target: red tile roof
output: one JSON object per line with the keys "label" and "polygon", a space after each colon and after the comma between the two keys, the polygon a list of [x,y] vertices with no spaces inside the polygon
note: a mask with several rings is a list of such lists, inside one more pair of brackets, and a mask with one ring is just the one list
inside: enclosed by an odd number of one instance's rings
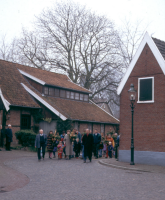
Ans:
{"label": "red tile roof", "polygon": [[57,73],[44,70],[32,67],[25,66],[18,64],[16,64],[16,67],[21,70],[43,81],[47,84],[48,84],[60,87],[67,88],[84,92],[91,93],[90,91],[74,83],[69,79],[67,75]]}
{"label": "red tile roof", "polygon": [[[17,68],[23,70],[23,66],[22,68],[17,64],[1,60],[0,61],[0,87],[2,91],[4,98],[12,105],[24,106],[31,107],[40,107],[36,102],[34,96],[32,97],[25,89],[21,83],[22,83],[26,86],[37,95],[38,95],[39,98],[43,100],[51,106],[59,113],[63,115],[65,117],[74,120],[84,121],[97,122],[107,123],[114,124],[119,124],[119,121],[115,118],[109,114],[104,111],[92,102],[88,103],[89,102],[84,102],[66,99],[57,98],[48,96],[44,96],[40,93],[27,82],[23,76],[19,71]],[[59,75],[63,77],[61,78],[68,77],[64,75]],[[53,73],[50,72],[46,73],[48,75]],[[36,74],[30,74],[34,76]],[[41,78],[39,75],[37,78]],[[24,69],[27,68],[28,67],[24,67]],[[36,70],[35,68],[34,71]],[[47,79],[49,78],[48,76]],[[45,107],[44,103],[43,104]]]}
{"label": "red tile roof", "polygon": [[27,83],[26,86],[30,89],[42,99],[45,101],[63,115],[67,118],[74,120],[83,121],[98,122],[102,122],[115,124],[119,124],[119,120],[118,120],[114,117],[106,112],[98,106],[92,102],[89,103],[87,102],[78,101],[66,99],[52,97],[50,96],[43,96],[37,91],[33,88]]}
{"label": "red tile roof", "polygon": [[12,105],[17,105],[21,106],[34,107],[38,108],[40,107],[31,97],[24,89],[20,84],[22,81],[22,83],[26,83],[26,81],[25,80],[16,67],[16,64],[9,62],[1,60],[0,61],[0,87],[2,91],[2,93],[5,99]]}

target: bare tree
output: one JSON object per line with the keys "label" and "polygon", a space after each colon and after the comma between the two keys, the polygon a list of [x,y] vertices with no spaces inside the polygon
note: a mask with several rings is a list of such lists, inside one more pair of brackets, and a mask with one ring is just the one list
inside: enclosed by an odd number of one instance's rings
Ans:
{"label": "bare tree", "polygon": [[141,41],[144,34],[145,33],[148,26],[143,27],[142,20],[140,21],[135,21],[137,22],[133,24],[129,21],[125,19],[125,21],[123,21],[123,27],[119,32],[119,36],[118,41],[117,39],[120,55],[123,59],[124,64],[126,68],[127,68],[132,60],[133,57],[139,45],[140,41]]}
{"label": "bare tree", "polygon": [[10,56],[11,46],[10,44],[6,42],[6,35],[4,35],[1,37],[0,44],[0,58],[4,60],[9,60]]}
{"label": "bare tree", "polygon": [[20,40],[19,47],[22,51],[24,55],[30,62],[32,66],[44,69],[56,71],[59,70],[66,71],[73,82],[79,83],[86,88],[94,90],[92,97],[98,93],[104,90],[111,85],[117,85],[119,81],[113,81],[108,77],[115,76],[115,71],[121,70],[122,64],[118,58],[118,49],[116,45],[116,42],[118,35],[113,23],[104,16],[99,16],[84,7],[74,3],[64,3],[60,4],[56,4],[54,8],[42,12],[40,16],[36,18],[35,25],[35,31],[30,33],[24,30],[23,33],[23,38]]}

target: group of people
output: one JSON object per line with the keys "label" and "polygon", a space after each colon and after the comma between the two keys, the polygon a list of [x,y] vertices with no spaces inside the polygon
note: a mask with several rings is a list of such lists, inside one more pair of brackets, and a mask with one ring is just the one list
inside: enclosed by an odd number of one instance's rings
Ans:
{"label": "group of people", "polygon": [[[42,129],[39,130],[39,134],[36,136],[35,145],[35,146],[38,150],[38,161],[41,161],[41,156],[44,160],[45,154],[45,149],[47,146],[47,150],[49,154],[49,158],[51,159],[56,157],[56,151],[58,154],[58,159],[62,159],[63,154],[65,159],[70,159],[75,156],[78,160],[79,155],[80,157],[80,153],[82,150],[82,158],[84,159],[84,163],[86,163],[86,161],[87,157],[91,163],[92,159],[92,154],[93,152],[96,159],[99,157],[112,158],[114,150],[115,152],[115,157],[117,160],[117,151],[119,144],[119,137],[116,132],[116,138],[115,142],[111,136],[107,138],[105,143],[105,138],[102,134],[98,133],[97,129],[94,130],[94,134],[92,134],[90,130],[86,129],[84,134],[80,135],[82,134],[75,128],[72,132],[68,129],[66,133],[64,132],[62,133],[60,137],[56,137],[53,133],[53,131],[49,131],[48,135],[44,134]],[[70,136],[74,134],[74,139]]]}
{"label": "group of people", "polygon": [[[4,129],[2,129],[2,125],[0,125],[0,131],[1,145],[2,149],[5,145],[6,146],[6,150],[8,151],[12,151],[11,150],[10,146],[12,141],[13,136],[12,132],[11,125],[9,124],[7,129],[2,130]],[[6,144],[4,144],[4,140],[6,137]]]}

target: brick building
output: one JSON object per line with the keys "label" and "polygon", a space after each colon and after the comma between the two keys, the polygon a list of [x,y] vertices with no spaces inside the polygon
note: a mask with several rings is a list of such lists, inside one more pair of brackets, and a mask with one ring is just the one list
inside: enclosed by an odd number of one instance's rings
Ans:
{"label": "brick building", "polygon": [[[2,124],[4,129],[7,124],[11,124],[14,132],[21,129],[31,129],[38,125],[38,128],[43,128],[46,133],[50,130],[55,131],[58,119],[62,119],[64,121],[70,118],[73,122],[73,124],[81,133],[87,128],[93,129],[97,128],[99,132],[107,133],[111,127],[117,132],[119,124],[119,120],[114,117],[110,114],[102,109],[89,99],[90,91],[74,83],[69,79],[67,75],[51,72],[18,64],[0,60],[0,124]],[[52,121],[48,124],[47,120],[40,121],[37,125],[33,119],[35,111],[39,111],[38,110],[42,111],[43,116],[44,114],[44,119],[49,119]]]}
{"label": "brick building", "polygon": [[125,74],[117,90],[118,95],[120,95],[120,128],[121,138],[119,154],[119,160],[122,161],[130,162],[131,131],[131,115],[130,102],[128,92],[131,83],[133,83],[134,87],[137,92],[136,96],[134,114],[134,131],[135,163],[140,163],[161,165],[165,165],[165,42],[162,41],[155,38],[152,38],[146,33],[143,38],[138,49]]}

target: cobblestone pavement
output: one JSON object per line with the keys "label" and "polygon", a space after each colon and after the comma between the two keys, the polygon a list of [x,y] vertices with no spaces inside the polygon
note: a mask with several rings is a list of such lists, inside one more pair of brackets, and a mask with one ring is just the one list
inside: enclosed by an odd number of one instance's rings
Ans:
{"label": "cobblestone pavement", "polygon": [[[38,162],[37,159],[36,154],[26,152],[26,155],[22,157],[24,152],[18,152],[19,156],[12,160],[5,161],[6,167],[25,175],[29,178],[29,183],[23,187],[9,192],[0,193],[0,200],[38,200],[75,200],[134,200],[165,200],[165,174],[161,173],[138,172],[107,167],[99,164],[97,160],[93,160],[92,163],[83,163],[82,159],[63,160],[51,159],[46,158],[44,161]],[[12,154],[16,153],[12,151]],[[0,151],[0,157],[2,154]],[[1,176],[0,181],[1,183]]]}

